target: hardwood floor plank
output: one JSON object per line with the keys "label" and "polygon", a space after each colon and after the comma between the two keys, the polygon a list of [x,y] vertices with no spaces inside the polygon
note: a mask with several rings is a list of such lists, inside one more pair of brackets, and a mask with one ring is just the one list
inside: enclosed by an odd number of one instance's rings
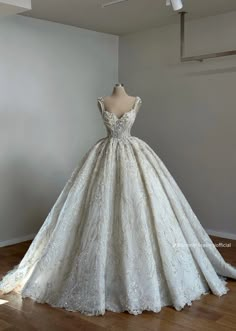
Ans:
{"label": "hardwood floor plank", "polygon": [[20,330],[24,331],[33,330],[40,330],[60,331],[64,330],[73,331],[77,330],[86,331],[93,331],[96,327],[96,331],[104,331],[105,329],[90,322],[86,322],[79,318],[78,314],[74,315],[64,314],[64,312],[57,308],[45,307],[45,305],[40,305],[43,307],[38,308],[27,313],[23,311],[17,310],[7,305],[0,306],[0,319],[12,326],[16,326]]}
{"label": "hardwood floor plank", "polygon": [[1,319],[0,320],[0,330],[3,331],[8,329],[9,331],[9,329],[11,326],[12,325],[8,323]]}

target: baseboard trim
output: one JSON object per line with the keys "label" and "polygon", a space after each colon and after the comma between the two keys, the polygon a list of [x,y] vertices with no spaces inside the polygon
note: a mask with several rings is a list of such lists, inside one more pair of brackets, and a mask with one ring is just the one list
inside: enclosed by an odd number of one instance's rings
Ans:
{"label": "baseboard trim", "polygon": [[223,238],[227,239],[236,240],[236,234],[232,233],[220,232],[219,230],[219,232],[214,230],[208,229],[205,231],[209,234],[207,235],[210,235]]}
{"label": "baseboard trim", "polygon": [[14,238],[4,241],[0,241],[0,247],[3,247],[12,245],[26,241],[31,240],[35,237],[36,234],[34,233],[32,234],[31,234],[24,236],[16,238]]}

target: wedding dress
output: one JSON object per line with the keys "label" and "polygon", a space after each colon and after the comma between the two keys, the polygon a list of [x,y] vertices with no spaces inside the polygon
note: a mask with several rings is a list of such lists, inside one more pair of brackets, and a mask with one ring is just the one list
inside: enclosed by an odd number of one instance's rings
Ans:
{"label": "wedding dress", "polygon": [[98,97],[98,104],[107,132],[107,136],[97,141],[89,150],[74,170],[21,262],[6,274],[0,283],[0,290],[5,294],[15,289],[23,298],[28,297],[38,302],[64,308],[71,311],[78,311],[87,315],[103,315],[106,310],[117,312],[127,311],[131,314],[140,314],[145,310],[159,312],[161,308],[168,305],[180,310],[186,305],[191,305],[193,300],[200,299],[202,294],[212,293],[219,296],[228,292],[226,277],[236,278],[236,268],[226,262],[216,248],[197,218],[177,184],[161,160],[148,144],[137,137],[131,135],[131,129],[142,102],[140,97],[136,97],[133,107],[121,117],[105,109],[103,99]]}

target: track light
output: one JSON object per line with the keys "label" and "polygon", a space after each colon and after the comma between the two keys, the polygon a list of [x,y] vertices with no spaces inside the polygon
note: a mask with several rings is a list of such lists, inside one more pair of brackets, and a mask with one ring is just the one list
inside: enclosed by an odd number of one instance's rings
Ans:
{"label": "track light", "polygon": [[101,7],[104,8],[108,6],[115,5],[129,0],[112,0],[112,1],[105,3],[102,4]]}
{"label": "track light", "polygon": [[[168,6],[172,5],[173,9],[173,10],[177,11],[181,9],[183,7],[182,0],[166,0],[166,5]],[[101,7],[104,8],[108,6],[117,5],[115,4],[120,4],[120,3],[128,1],[129,0],[112,0],[108,2],[102,4]]]}
{"label": "track light", "polygon": [[166,5],[168,6],[172,5],[173,9],[176,11],[177,11],[183,8],[182,0],[166,0]]}

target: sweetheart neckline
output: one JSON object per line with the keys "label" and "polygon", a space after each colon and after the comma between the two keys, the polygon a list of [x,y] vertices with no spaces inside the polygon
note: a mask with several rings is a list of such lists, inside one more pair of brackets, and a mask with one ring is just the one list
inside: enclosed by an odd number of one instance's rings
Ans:
{"label": "sweetheart neckline", "polygon": [[115,116],[117,120],[121,120],[124,116],[134,110],[135,110],[135,108],[131,108],[130,110],[126,112],[120,117],[118,117],[115,113],[107,111],[106,109],[102,110],[105,112]]}
{"label": "sweetheart neckline", "polygon": [[112,115],[114,115],[117,120],[121,120],[124,116],[134,110],[135,110],[136,105],[137,101],[138,99],[139,101],[139,97],[137,96],[136,95],[134,103],[130,110],[129,110],[126,112],[120,117],[119,118],[116,114],[105,109],[104,100],[104,98],[102,97],[98,98],[98,100],[102,101],[102,111],[108,113]]}

